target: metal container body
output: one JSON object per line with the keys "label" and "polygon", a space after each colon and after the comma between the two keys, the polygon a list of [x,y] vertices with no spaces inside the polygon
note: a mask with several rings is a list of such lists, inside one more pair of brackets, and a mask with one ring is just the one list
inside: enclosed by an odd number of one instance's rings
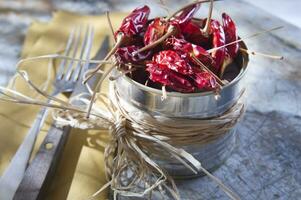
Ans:
{"label": "metal container body", "polygon": [[[228,133],[217,139],[206,144],[196,145],[183,146],[179,147],[190,153],[192,155],[199,161],[200,161],[203,167],[209,171],[213,171],[222,165],[225,161],[231,154],[236,145],[236,137],[237,139],[236,129],[234,128]],[[198,172],[198,174],[195,174],[189,170],[179,162],[175,159],[171,160],[163,160],[159,158],[154,158],[158,164],[164,168],[168,172],[170,176],[174,177],[176,179],[185,179],[205,175],[203,172]]]}
{"label": "metal container body", "polygon": [[140,88],[140,84],[131,80],[126,80],[130,78],[124,78],[116,80],[116,85],[119,93],[122,98],[127,101],[139,108],[154,114],[155,115],[163,115],[168,117],[191,118],[206,118],[213,117],[225,112],[227,110],[236,102],[242,90],[243,89],[239,83],[230,85],[223,89],[220,94],[221,96],[216,100],[215,94],[210,92],[209,91],[210,95],[190,95],[168,92],[167,97],[163,102],[161,99],[162,95],[161,91],[157,90],[154,92],[155,89],[149,88],[145,90]]}
{"label": "metal container body", "polygon": [[[175,92],[167,92],[167,99],[161,101],[162,91],[154,88],[147,87],[125,76],[123,76],[117,79],[114,84],[120,98],[124,101],[142,111],[146,111],[150,113],[154,116],[163,116],[181,118],[204,118],[213,117],[221,114],[228,110],[237,101],[244,89],[243,79],[246,73],[248,61],[248,56],[244,54],[240,54],[236,60],[236,63],[239,67],[239,74],[230,83],[223,87],[220,93],[220,97],[217,101],[214,92],[209,92],[186,94]],[[233,129],[224,135],[209,143],[203,144],[183,146],[178,147],[184,149],[198,159],[207,170],[212,171],[221,165],[231,153],[235,145],[236,137],[236,131]],[[159,158],[155,158],[160,165],[167,170],[170,175],[177,178],[188,178],[195,175],[179,162],[167,160],[163,160]],[[245,43],[240,43],[242,47],[246,48]]]}

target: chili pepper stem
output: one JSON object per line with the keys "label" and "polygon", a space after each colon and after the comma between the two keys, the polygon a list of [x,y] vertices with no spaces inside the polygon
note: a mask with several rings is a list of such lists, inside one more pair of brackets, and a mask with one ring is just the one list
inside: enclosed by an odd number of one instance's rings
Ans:
{"label": "chili pepper stem", "polygon": [[[104,61],[106,61],[111,58],[111,57],[116,51],[122,43],[123,41],[123,35],[121,35],[117,37],[117,41],[115,45],[106,56],[104,59]],[[98,70],[100,70],[103,65],[102,63],[98,65],[95,69],[91,71],[90,75],[86,77],[87,78],[83,80],[84,85]]]}
{"label": "chili pepper stem", "polygon": [[261,35],[267,33],[277,30],[284,28],[282,27],[284,26],[280,26],[270,29],[259,32],[249,35],[245,37],[229,43],[225,44],[225,45],[214,48],[207,50],[208,53],[211,53],[215,51],[228,46],[242,41],[245,40],[253,38]]}
{"label": "chili pepper stem", "polygon": [[92,106],[93,106],[97,91],[102,83],[105,79],[115,67],[115,65],[112,65],[101,77],[99,81],[98,81],[96,86],[91,97],[89,106],[87,111],[86,118],[89,118],[91,112]]}
{"label": "chili pepper stem", "polygon": [[135,55],[144,51],[151,49],[155,47],[166,40],[169,37],[175,33],[176,29],[174,26],[170,26],[166,34],[164,35],[160,38],[154,42],[146,46],[145,46],[137,51],[132,53],[134,54],[132,55]]}
{"label": "chili pepper stem", "polygon": [[168,98],[167,97],[166,87],[164,84],[162,87],[162,92],[161,101],[163,101]]}
{"label": "chili pepper stem", "polygon": [[123,65],[125,65],[131,68],[131,67],[142,68],[146,68],[144,67],[146,66],[137,64],[129,63],[123,63]]}
{"label": "chili pepper stem", "polygon": [[240,52],[241,51],[250,55],[256,55],[268,58],[280,60],[283,60],[284,58],[283,56],[273,55],[271,55],[263,53],[251,51],[243,48],[240,48]]}
{"label": "chili pepper stem", "polygon": [[216,101],[220,99],[221,97],[220,93],[221,89],[221,87],[219,87],[214,91],[215,93],[214,97]]}
{"label": "chili pepper stem", "polygon": [[219,86],[224,86],[224,82],[216,75],[205,65],[193,55],[192,56],[192,57],[202,68],[213,76],[214,76],[214,77],[217,81]]}
{"label": "chili pepper stem", "polygon": [[[167,16],[166,21],[168,21],[180,12],[185,9],[190,7],[191,6],[202,3],[207,3],[211,1],[212,0],[198,0],[196,1],[195,1],[186,5],[181,8],[177,10],[168,17]],[[219,0],[213,0],[216,1],[221,1]]]}
{"label": "chili pepper stem", "polygon": [[208,17],[206,21],[206,24],[203,30],[202,30],[205,36],[207,37],[209,36],[210,28],[210,24],[212,16],[213,10],[213,0],[211,0],[210,3]]}
{"label": "chili pepper stem", "polygon": [[115,33],[111,20],[110,16],[110,12],[108,11],[106,11],[106,16],[111,32],[113,37],[116,43],[116,39],[114,37],[114,33]]}

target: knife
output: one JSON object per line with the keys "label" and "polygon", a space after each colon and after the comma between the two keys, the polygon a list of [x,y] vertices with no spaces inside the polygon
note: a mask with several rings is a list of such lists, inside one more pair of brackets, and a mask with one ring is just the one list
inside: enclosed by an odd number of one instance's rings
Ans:
{"label": "knife", "polygon": [[[14,197],[14,200],[32,200],[43,199],[43,196],[47,187],[50,183],[53,176],[60,157],[63,149],[66,142],[71,129],[72,128],[68,126],[63,128],[58,128],[53,124],[47,134],[36,155],[31,163],[26,170],[25,174]],[[106,35],[101,46],[101,47],[93,59],[95,60],[99,60],[103,59],[106,55],[109,49],[109,37]],[[77,84],[71,96],[74,96],[78,94],[83,92],[87,92],[87,87],[80,82],[82,81],[77,81]],[[97,81],[99,77],[95,76],[89,80],[89,85],[94,86]],[[95,68],[97,64],[90,64],[88,68],[89,69]]]}

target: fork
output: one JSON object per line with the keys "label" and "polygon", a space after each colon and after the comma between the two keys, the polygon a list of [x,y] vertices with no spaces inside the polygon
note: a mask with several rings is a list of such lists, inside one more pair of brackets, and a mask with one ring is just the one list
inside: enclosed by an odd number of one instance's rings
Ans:
{"label": "fork", "polygon": [[[39,113],[33,125],[26,136],[24,140],[18,149],[12,160],[0,179],[0,199],[10,200],[13,199],[15,193],[23,177],[29,161],[37,136],[41,129],[44,123],[48,113],[48,108],[42,108]],[[50,96],[54,96],[64,92],[72,92],[74,89],[78,81],[82,81],[82,77],[83,73],[88,67],[89,63],[87,61],[83,66],[81,62],[76,63],[72,60],[68,61],[64,59],[60,63],[57,75],[53,83],[54,89]],[[94,31],[93,26],[87,25],[84,31],[82,31],[82,26],[76,27],[72,30],[68,38],[64,53],[62,55],[67,56],[74,58],[79,56],[80,59],[88,60],[89,58],[93,40],[94,36]],[[80,40],[83,33],[83,41]],[[48,102],[49,104],[51,100],[49,98]]]}

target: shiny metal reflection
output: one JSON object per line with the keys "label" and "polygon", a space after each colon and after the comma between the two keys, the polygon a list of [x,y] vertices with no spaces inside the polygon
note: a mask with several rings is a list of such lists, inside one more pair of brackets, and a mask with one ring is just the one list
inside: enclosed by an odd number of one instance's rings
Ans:
{"label": "shiny metal reflection", "polygon": [[[213,117],[223,113],[227,110],[237,101],[244,89],[244,82],[243,80],[246,74],[249,59],[247,54],[240,53],[235,61],[240,71],[235,79],[221,89],[220,98],[216,100],[214,92],[207,92],[186,94],[175,92],[167,92],[168,98],[163,101],[161,99],[162,91],[157,89],[151,88],[141,84],[133,80],[126,76],[122,76],[115,81],[115,88],[123,100],[141,110],[145,110],[154,115],[161,116],[185,118],[204,118]],[[236,132],[235,128],[233,130],[217,139],[216,140],[206,144],[198,145],[180,146],[200,161],[207,170],[211,170],[215,169],[221,165],[231,153],[235,145],[236,137]],[[166,160],[160,160],[160,158],[156,158],[157,162],[166,169],[169,173],[171,175],[178,178],[183,178],[196,176],[181,164],[177,162]],[[247,48],[245,44],[242,41],[240,44],[243,48]],[[201,173],[197,175],[203,175]]]}

